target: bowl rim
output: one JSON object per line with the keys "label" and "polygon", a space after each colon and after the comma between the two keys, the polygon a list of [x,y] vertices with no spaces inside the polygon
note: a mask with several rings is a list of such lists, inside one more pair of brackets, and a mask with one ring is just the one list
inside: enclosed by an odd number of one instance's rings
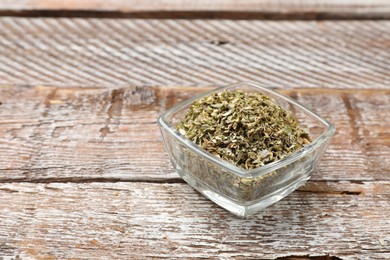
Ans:
{"label": "bowl rim", "polygon": [[[327,142],[331,139],[335,132],[335,128],[333,124],[328,121],[295,100],[289,97],[275,91],[260,84],[249,81],[243,81],[221,87],[215,88],[197,95],[178,104],[166,111],[159,117],[157,121],[160,126],[165,129],[175,138],[194,152],[226,169],[231,172],[241,177],[250,178],[258,177],[281,168],[298,160],[315,150],[319,148],[322,144]],[[292,105],[297,107],[326,126],[326,129],[314,140],[309,144],[287,156],[281,159],[254,169],[246,170],[234,165],[227,161],[213,155],[188,139],[183,135],[179,133],[176,128],[166,119],[172,114],[177,112],[202,97],[208,95],[221,92],[221,91],[237,87],[243,86],[243,85],[259,89],[263,92],[272,94],[272,95],[284,100]]]}

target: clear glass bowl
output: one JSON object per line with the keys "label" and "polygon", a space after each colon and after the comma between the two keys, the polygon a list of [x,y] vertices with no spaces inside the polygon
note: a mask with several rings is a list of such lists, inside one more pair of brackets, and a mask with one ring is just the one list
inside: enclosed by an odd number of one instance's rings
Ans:
{"label": "clear glass bowl", "polygon": [[[173,165],[178,174],[191,186],[222,207],[239,216],[246,216],[257,212],[285,197],[308,180],[323,154],[335,131],[332,124],[290,98],[254,83],[244,82],[213,90],[192,98],[174,107],[163,114],[158,121],[164,141],[165,147],[169,154]],[[176,126],[182,119],[192,103],[203,96],[228,90],[236,90],[239,89],[248,92],[260,92],[272,98],[283,108],[291,112],[299,122],[308,132],[313,141],[301,149],[282,159],[252,170],[245,170],[214,156],[186,138],[177,131]]]}

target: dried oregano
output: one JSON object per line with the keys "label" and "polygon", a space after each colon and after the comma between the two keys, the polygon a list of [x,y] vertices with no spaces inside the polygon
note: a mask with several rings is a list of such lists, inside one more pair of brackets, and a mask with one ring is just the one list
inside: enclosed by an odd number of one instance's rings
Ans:
{"label": "dried oregano", "polygon": [[235,165],[245,169],[253,169],[275,161],[285,157],[310,142],[309,136],[298,123],[290,112],[288,112],[275,103],[273,99],[261,93],[247,92],[240,90],[234,91],[224,91],[220,93],[216,93],[203,97],[192,104],[184,118],[178,125],[179,132],[193,142],[212,154]]}

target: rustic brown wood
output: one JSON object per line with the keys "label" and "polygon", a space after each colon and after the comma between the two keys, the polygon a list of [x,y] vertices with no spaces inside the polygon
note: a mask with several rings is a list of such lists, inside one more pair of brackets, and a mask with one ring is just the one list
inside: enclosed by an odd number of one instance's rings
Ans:
{"label": "rustic brown wood", "polygon": [[188,86],[223,85],[238,81],[252,80],[271,87],[280,88],[375,88],[388,89],[390,82],[390,21],[384,21],[240,21],[218,20],[136,20],[107,19],[0,18],[0,84],[74,86],[100,86],[113,87],[133,85],[138,86],[166,86],[173,85]]}
{"label": "rustic brown wood", "polygon": [[291,14],[304,14],[308,15],[319,14],[327,14],[351,16],[363,16],[376,17],[386,15],[390,12],[390,5],[388,1],[382,0],[343,0],[339,1],[321,0],[285,0],[281,1],[259,0],[240,1],[228,0],[216,0],[212,1],[202,0],[195,1],[191,0],[180,1],[174,0],[157,1],[149,0],[95,0],[73,1],[43,0],[33,0],[23,1],[3,0],[0,4],[0,9],[4,10],[15,11],[88,11],[128,13],[135,13],[154,12],[155,15],[165,12],[176,12],[176,14],[185,12],[186,15],[196,12],[203,15],[212,14],[214,17],[222,12],[229,13],[234,17],[234,13],[257,13],[258,18],[260,14],[268,14],[267,18],[272,17],[273,14],[281,14],[284,16]]}
{"label": "rustic brown wood", "polygon": [[[0,258],[45,259],[98,259],[200,258],[327,259],[390,259],[390,223],[387,217],[390,206],[390,88],[390,21],[277,21],[94,19],[4,18],[0,19]],[[182,181],[174,171],[164,150],[156,123],[157,117],[173,105],[203,91],[240,80],[253,80],[294,98],[336,124],[337,132],[313,178],[303,187],[275,205],[248,219],[237,218],[204,198]]]}
{"label": "rustic brown wood", "polygon": [[[168,156],[164,150],[156,121],[159,115],[174,105],[211,88],[153,87],[132,87],[109,90],[104,88],[26,87],[0,87],[1,114],[2,120],[0,126],[0,148],[2,159],[0,163],[0,181],[51,181],[120,180],[174,181],[179,179],[170,164]],[[390,140],[389,136],[390,122],[390,90],[364,90],[295,89],[279,91],[295,98],[336,125],[337,132],[318,170],[313,177],[314,180],[389,180],[390,159]]]}
{"label": "rustic brown wood", "polygon": [[[120,183],[102,183],[80,184],[69,183],[33,184],[25,183],[0,185],[0,256],[14,257],[18,255],[23,259],[74,259],[89,258],[110,259],[181,258],[254,258],[269,259],[294,255],[326,256],[336,256],[342,259],[389,259],[390,231],[389,221],[384,214],[390,206],[390,195],[389,182],[365,183],[323,183],[316,187],[308,187],[294,193],[256,216],[244,219],[233,216],[204,198],[185,184]],[[347,193],[339,192],[352,186],[361,193]]]}

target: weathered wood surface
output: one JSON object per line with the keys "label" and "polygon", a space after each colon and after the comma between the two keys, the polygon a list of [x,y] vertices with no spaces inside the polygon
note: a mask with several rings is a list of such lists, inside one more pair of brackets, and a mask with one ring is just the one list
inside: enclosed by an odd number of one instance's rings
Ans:
{"label": "weathered wood surface", "polygon": [[[0,115],[2,119],[0,126],[0,148],[2,160],[0,160],[0,181],[37,181],[102,179],[121,180],[173,180],[178,178],[170,164],[168,156],[164,151],[156,121],[159,115],[175,104],[210,88],[152,87],[132,87],[109,90],[102,88],[95,88],[17,87],[0,87]],[[390,180],[390,132],[390,90],[357,90],[343,91],[308,89],[296,89],[280,91],[284,94],[288,94],[334,123],[337,128],[337,132],[317,172],[313,177],[314,180]]]}
{"label": "weathered wood surface", "polygon": [[133,85],[140,86],[176,86],[221,85],[244,80],[252,80],[274,88],[375,88],[388,89],[390,84],[390,21],[241,21],[219,20],[158,20],[39,18],[0,18],[0,84],[72,86],[100,86],[113,87]]}
{"label": "weathered wood surface", "polygon": [[[81,184],[69,183],[33,184],[25,183],[0,185],[0,256],[19,256],[23,259],[135,259],[166,258],[170,259],[201,258],[268,259],[293,255],[336,256],[340,259],[390,259],[390,223],[385,214],[390,206],[390,194],[389,183],[323,183],[316,187],[308,185],[256,216],[244,219],[233,216],[204,198],[185,184],[120,183],[99,183]],[[344,188],[349,190],[352,186],[361,193],[343,193]]]}
{"label": "weathered wood surface", "polygon": [[[387,212],[390,207],[390,21],[271,21],[98,19],[0,18],[0,258],[49,259],[173,258],[258,258],[271,259],[288,256],[336,256],[342,259],[390,259],[390,224]],[[295,193],[261,213],[248,219],[237,218],[205,199],[177,177],[163,148],[156,121],[161,113],[181,101],[211,88],[242,80],[256,81],[294,98],[336,124],[337,132],[313,178]]]}
{"label": "weathered wood surface", "polygon": [[95,0],[73,1],[43,0],[21,0],[17,1],[11,0],[3,0],[0,4],[0,9],[17,11],[30,10],[63,10],[67,11],[74,10],[97,11],[115,11],[124,13],[129,12],[143,12],[147,11],[160,12],[169,11],[192,12],[196,11],[203,12],[249,12],[293,14],[298,13],[335,13],[360,14],[370,15],[377,14],[385,14],[390,11],[390,3],[385,0],[341,0],[337,1],[327,0],[283,0],[279,1],[265,0],[248,0],[244,1],[226,0],[215,0],[211,1],[205,0],[186,0],[182,1],[172,0],[159,1],[151,0]]}

